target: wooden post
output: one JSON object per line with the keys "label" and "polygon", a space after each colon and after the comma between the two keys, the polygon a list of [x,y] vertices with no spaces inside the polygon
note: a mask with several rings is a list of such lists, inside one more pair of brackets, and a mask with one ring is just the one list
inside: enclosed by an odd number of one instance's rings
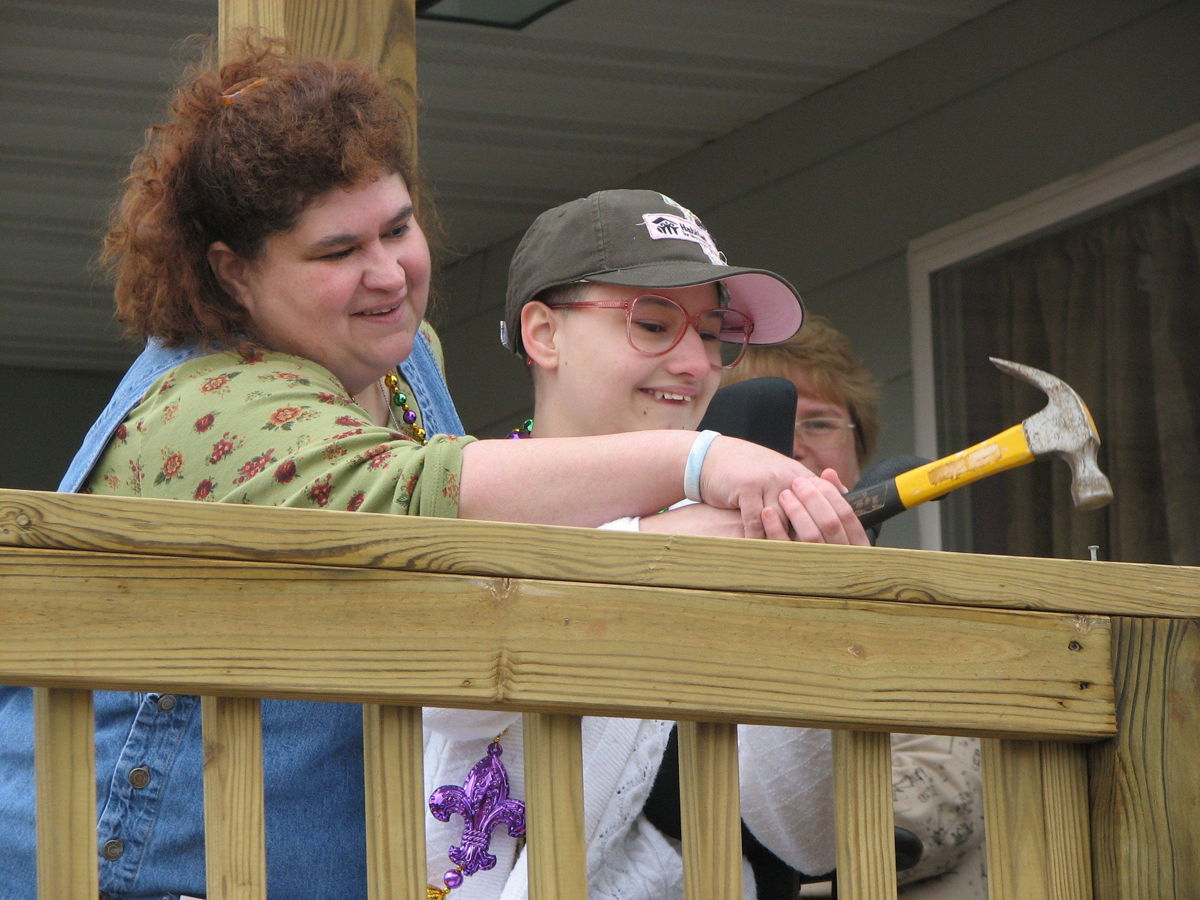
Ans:
{"label": "wooden post", "polygon": [[269,0],[218,0],[218,31],[220,52],[224,57],[236,30],[254,26],[267,34],[288,40],[297,54],[338,59],[355,59],[372,67],[384,74],[408,116],[415,143],[416,135],[416,78],[415,0]]}
{"label": "wooden post", "polygon": [[1092,748],[1090,782],[1093,862],[1098,900],[1128,900],[1200,897],[1200,781],[1195,760],[1200,741],[1200,619],[1113,618],[1112,623],[1115,685],[1119,735]]}
{"label": "wooden post", "polygon": [[372,900],[395,897],[420,897],[426,887],[424,826],[426,814],[423,787],[422,713],[420,708],[367,704],[363,709],[365,800],[368,867],[368,897]]}

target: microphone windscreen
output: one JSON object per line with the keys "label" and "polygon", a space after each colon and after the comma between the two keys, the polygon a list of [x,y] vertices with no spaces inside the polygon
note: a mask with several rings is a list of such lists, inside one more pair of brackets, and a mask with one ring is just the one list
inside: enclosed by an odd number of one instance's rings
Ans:
{"label": "microphone windscreen", "polygon": [[712,429],[722,434],[751,441],[788,456],[792,456],[797,397],[796,387],[790,380],[776,377],[761,377],[717,389],[698,430]]}

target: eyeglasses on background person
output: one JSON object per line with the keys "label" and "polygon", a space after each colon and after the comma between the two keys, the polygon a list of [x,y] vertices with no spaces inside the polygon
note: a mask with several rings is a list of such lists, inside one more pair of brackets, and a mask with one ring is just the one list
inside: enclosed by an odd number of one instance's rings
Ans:
{"label": "eyeglasses on background person", "polygon": [[798,419],[795,423],[795,434],[797,438],[810,446],[833,446],[841,444],[847,439],[856,427],[854,423],[847,420],[835,417],[814,417],[810,418]]}
{"label": "eyeglasses on background person", "polygon": [[565,301],[547,304],[552,309],[585,309],[589,308],[622,309],[626,311],[627,339],[633,348],[646,356],[663,356],[680,343],[689,325],[693,327],[703,340],[713,369],[731,369],[741,360],[754,327],[753,320],[743,312],[728,308],[715,308],[692,315],[672,299],[651,294],[621,300]]}

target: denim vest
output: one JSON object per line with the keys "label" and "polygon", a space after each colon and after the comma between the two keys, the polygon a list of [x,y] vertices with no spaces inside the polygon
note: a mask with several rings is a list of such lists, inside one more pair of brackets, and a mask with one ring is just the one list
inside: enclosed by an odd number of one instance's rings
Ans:
{"label": "denim vest", "polygon": [[[58,487],[57,491],[72,493],[78,491],[103,453],[115,431],[158,378],[179,365],[202,354],[193,344],[167,349],[158,339],[151,339],[143,351],[126,372],[109,402],[84,437],[82,444]],[[399,367],[415,396],[427,433],[462,435],[464,431],[433,352],[424,335],[418,330],[411,354]]]}
{"label": "denim vest", "polygon": [[[182,895],[205,896],[202,788],[203,756],[198,697],[159,693],[101,691],[94,694],[100,896],[120,900],[172,900]],[[269,889],[272,897],[366,897],[361,707],[355,704],[268,700],[262,703],[264,776]],[[32,690],[0,686],[0,896],[6,900],[36,900]],[[58,490],[77,491],[84,483],[117,428],[160,375],[200,354],[194,346],[169,349],[152,340],[128,371],[84,441]],[[462,427],[428,340],[418,332],[411,355],[400,367],[430,433],[462,434]]]}

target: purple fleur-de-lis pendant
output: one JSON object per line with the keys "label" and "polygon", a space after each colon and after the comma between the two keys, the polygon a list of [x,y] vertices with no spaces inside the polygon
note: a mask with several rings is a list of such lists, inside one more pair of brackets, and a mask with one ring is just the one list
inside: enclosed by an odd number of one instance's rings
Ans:
{"label": "purple fleur-de-lis pendant", "polygon": [[498,738],[489,744],[486,756],[472,767],[462,787],[451,785],[440,786],[430,795],[429,806],[432,816],[446,823],[454,812],[460,814],[465,822],[461,843],[450,848],[448,854],[450,860],[457,867],[447,872],[444,879],[448,889],[461,885],[462,877],[493,868],[497,861],[495,856],[488,853],[492,832],[498,825],[505,824],[511,837],[522,837],[525,833],[525,807],[522,801],[510,798],[508,774],[500,758],[503,751]]}

